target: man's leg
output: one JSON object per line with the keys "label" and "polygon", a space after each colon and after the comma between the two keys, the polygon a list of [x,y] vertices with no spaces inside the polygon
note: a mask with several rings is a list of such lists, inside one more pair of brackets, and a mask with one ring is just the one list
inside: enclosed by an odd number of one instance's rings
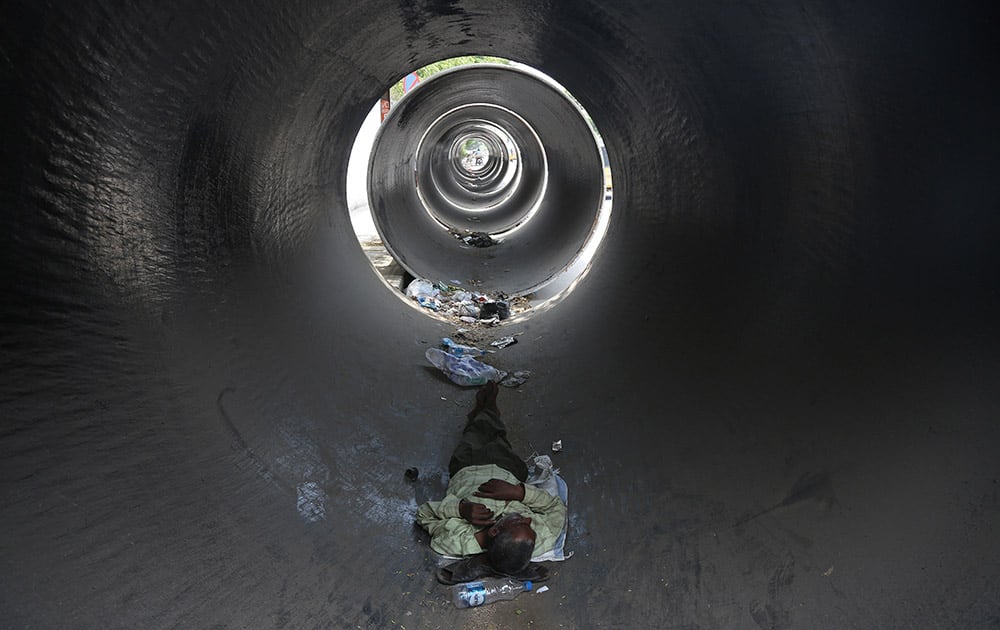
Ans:
{"label": "man's leg", "polygon": [[450,475],[456,474],[461,468],[472,465],[495,464],[509,471],[522,482],[526,480],[528,472],[524,461],[514,453],[510,444],[506,437],[506,428],[500,418],[500,412],[496,405],[498,390],[496,383],[490,382],[478,391],[476,408],[469,415],[469,420],[465,428],[461,439],[453,454],[449,464]]}

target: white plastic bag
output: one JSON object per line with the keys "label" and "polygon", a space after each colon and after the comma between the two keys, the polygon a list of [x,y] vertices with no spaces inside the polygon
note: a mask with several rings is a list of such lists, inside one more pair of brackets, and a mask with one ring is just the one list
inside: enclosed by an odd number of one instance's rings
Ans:
{"label": "white plastic bag", "polygon": [[506,374],[493,367],[467,356],[459,357],[452,355],[437,348],[429,348],[424,355],[430,363],[439,369],[454,383],[464,386],[477,386],[482,385],[489,381],[499,382]]}
{"label": "white plastic bag", "polygon": [[424,279],[415,279],[406,287],[406,296],[412,299],[418,299],[422,297],[427,298],[432,298],[437,297],[440,292],[431,281]]}
{"label": "white plastic bag", "polygon": [[470,301],[457,302],[456,309],[456,313],[460,316],[468,316],[478,318],[480,312],[480,308]]}

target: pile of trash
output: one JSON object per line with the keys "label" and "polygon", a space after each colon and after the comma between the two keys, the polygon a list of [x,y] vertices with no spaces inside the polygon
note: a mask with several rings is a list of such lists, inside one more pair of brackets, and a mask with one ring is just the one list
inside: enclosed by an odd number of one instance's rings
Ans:
{"label": "pile of trash", "polygon": [[462,241],[466,244],[474,247],[481,248],[491,247],[497,244],[497,241],[492,238],[487,232],[475,232],[453,230],[449,231],[455,238]]}
{"label": "pile of trash", "polygon": [[[446,337],[441,340],[440,347],[428,349],[425,354],[426,359],[445,374],[453,382],[462,386],[481,386],[490,380],[506,387],[518,387],[527,381],[531,374],[528,370],[504,371],[483,361],[487,356],[516,343],[518,333],[489,340],[485,329],[474,326],[470,328],[458,328],[452,337]],[[415,279],[406,288],[407,297],[416,301],[424,308],[452,317],[465,324],[495,326],[512,315],[528,309],[530,305],[526,298],[509,299],[505,294],[490,295],[424,279]],[[489,345],[487,349],[481,349],[477,344]]]}
{"label": "pile of trash", "polygon": [[416,301],[424,308],[447,315],[465,323],[495,325],[515,314],[529,308],[528,300],[523,298],[512,300],[502,293],[490,295],[424,279],[415,279],[407,287],[405,292],[407,297]]}

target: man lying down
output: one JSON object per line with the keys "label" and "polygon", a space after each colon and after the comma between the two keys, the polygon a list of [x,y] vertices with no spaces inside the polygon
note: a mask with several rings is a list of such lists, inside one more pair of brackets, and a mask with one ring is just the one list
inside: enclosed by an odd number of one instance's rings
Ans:
{"label": "man lying down", "polygon": [[547,569],[530,561],[553,550],[562,539],[568,509],[559,497],[524,483],[528,477],[527,464],[511,449],[496,401],[499,389],[496,383],[490,381],[477,392],[475,408],[468,415],[468,421],[449,463],[450,480],[445,499],[425,503],[418,508],[416,522],[431,534],[430,547],[439,554],[467,559],[438,570],[438,581],[449,584],[467,581],[488,575],[510,576],[521,579],[539,581],[547,578]]}

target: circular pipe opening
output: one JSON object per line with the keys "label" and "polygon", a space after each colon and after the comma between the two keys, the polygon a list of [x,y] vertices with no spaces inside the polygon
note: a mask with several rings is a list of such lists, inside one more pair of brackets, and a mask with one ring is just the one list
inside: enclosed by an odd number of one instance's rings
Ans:
{"label": "circular pipe opening", "polygon": [[[395,289],[403,289],[409,279],[420,278],[465,289],[527,298],[528,305],[553,304],[584,275],[607,229],[611,208],[611,176],[603,140],[586,111],[561,85],[537,70],[511,62],[463,65],[426,78],[423,82],[403,81],[411,89],[386,112],[376,104],[357,136],[348,169],[348,205],[357,236],[379,274]],[[360,193],[359,176],[365,178],[364,197]]]}

